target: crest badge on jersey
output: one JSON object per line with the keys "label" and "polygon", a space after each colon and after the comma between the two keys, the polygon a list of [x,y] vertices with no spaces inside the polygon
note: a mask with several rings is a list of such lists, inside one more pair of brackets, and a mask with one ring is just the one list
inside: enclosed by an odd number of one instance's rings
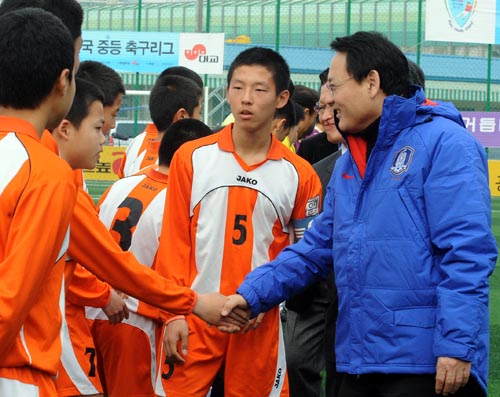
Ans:
{"label": "crest badge on jersey", "polygon": [[452,28],[458,32],[462,32],[468,30],[472,25],[472,21],[471,19],[476,9],[478,0],[445,0],[446,7],[450,18],[449,23]]}
{"label": "crest badge on jersey", "polygon": [[393,161],[392,165],[390,169],[391,173],[395,175],[400,175],[408,170],[411,164],[415,150],[415,149],[409,146],[405,146],[405,147],[399,150],[396,154]]}
{"label": "crest badge on jersey", "polygon": [[319,204],[320,200],[319,196],[315,196],[307,201],[306,208],[306,216],[314,216],[318,214],[319,212]]}

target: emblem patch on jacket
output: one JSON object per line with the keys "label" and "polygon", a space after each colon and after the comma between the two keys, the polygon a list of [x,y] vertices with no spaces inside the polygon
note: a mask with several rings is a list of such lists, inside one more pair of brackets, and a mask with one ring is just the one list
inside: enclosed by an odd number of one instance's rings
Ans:
{"label": "emblem patch on jacket", "polygon": [[391,173],[395,175],[399,175],[407,171],[412,161],[413,155],[415,151],[413,147],[406,146],[399,150],[396,154],[393,161],[392,165],[390,169]]}

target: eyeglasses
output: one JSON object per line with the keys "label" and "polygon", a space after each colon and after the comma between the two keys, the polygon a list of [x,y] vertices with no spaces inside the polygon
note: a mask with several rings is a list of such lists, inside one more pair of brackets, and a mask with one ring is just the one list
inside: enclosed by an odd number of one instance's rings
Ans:
{"label": "eyeglasses", "polygon": [[348,78],[343,80],[338,83],[334,84],[335,83],[327,83],[327,87],[331,95],[334,96],[337,89],[339,87],[355,77],[352,76]]}
{"label": "eyeglasses", "polygon": [[323,105],[319,105],[319,103],[316,104],[314,108],[314,111],[319,114],[322,115],[327,109],[333,112],[334,104],[333,102]]}

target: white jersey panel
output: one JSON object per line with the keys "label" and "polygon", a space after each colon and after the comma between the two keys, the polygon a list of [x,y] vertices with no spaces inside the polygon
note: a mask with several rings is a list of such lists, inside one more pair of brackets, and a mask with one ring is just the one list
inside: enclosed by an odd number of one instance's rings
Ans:
{"label": "white jersey panel", "polygon": [[0,175],[0,195],[12,180],[22,167],[24,163],[28,160],[28,155],[26,150],[23,145],[18,139],[14,133],[10,133],[0,140],[0,157],[2,160],[2,172]]}

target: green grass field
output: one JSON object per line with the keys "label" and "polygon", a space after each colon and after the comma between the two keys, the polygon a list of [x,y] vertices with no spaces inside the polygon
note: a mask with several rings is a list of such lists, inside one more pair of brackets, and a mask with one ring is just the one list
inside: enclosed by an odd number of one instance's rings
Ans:
{"label": "green grass field", "polygon": [[[497,268],[491,278],[490,311],[490,323],[491,335],[490,344],[491,348],[490,363],[489,386],[489,395],[494,397],[496,396],[500,396],[500,274]],[[492,202],[492,228],[498,243],[500,246],[500,197],[495,197]]]}

